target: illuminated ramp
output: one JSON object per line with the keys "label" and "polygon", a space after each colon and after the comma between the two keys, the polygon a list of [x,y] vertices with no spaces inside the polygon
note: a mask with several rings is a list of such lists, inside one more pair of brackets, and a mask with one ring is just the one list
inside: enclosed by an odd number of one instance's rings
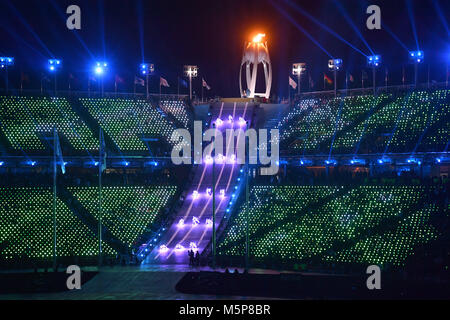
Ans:
{"label": "illuminated ramp", "polygon": [[[149,255],[144,259],[143,264],[185,264],[189,263],[188,252],[189,248],[196,250],[201,254],[212,238],[213,203],[211,192],[213,181],[213,168],[211,157],[204,159],[197,167],[192,183],[186,191],[186,196],[183,204],[177,213],[173,223],[162,237],[160,242],[156,243],[149,242]],[[237,187],[237,181],[241,165],[236,164],[236,149],[232,155],[218,159],[216,154],[215,174],[216,198],[215,202],[216,222],[215,227],[217,228],[226,214],[228,207],[234,198],[233,194]],[[251,128],[255,105],[247,102],[241,103],[227,103],[221,102],[211,106],[211,122],[217,123],[217,128],[223,132],[224,150],[226,150],[225,144],[229,144],[232,140],[226,141],[225,130],[232,128],[245,128],[245,120]],[[234,137],[234,147],[238,139]],[[204,142],[204,147],[209,144]]]}

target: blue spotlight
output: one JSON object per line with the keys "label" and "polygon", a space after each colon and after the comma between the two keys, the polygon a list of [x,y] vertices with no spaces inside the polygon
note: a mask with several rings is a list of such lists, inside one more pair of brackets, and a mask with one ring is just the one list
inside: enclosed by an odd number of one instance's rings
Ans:
{"label": "blue spotlight", "polygon": [[31,160],[27,162],[27,164],[34,167],[37,163],[36,161],[31,161]]}
{"label": "blue spotlight", "polygon": [[103,75],[105,73],[108,66],[109,65],[105,62],[96,62],[94,70],[96,75]]}
{"label": "blue spotlight", "polygon": [[330,70],[331,71],[338,71],[342,67],[343,63],[342,59],[330,59],[328,62],[328,67]]}
{"label": "blue spotlight", "polygon": [[381,63],[381,56],[379,55],[374,55],[372,56],[368,56],[367,59],[367,65],[370,67],[378,67]]}
{"label": "blue spotlight", "polygon": [[333,166],[337,164],[337,161],[332,159],[328,160],[326,160],[325,163],[326,165],[330,165]]}
{"label": "blue spotlight", "polygon": [[422,51],[411,51],[409,54],[410,60],[414,63],[422,63],[424,60],[424,52]]}
{"label": "blue spotlight", "polygon": [[2,161],[0,161],[0,166],[3,166],[4,164],[4,162]]}
{"label": "blue spotlight", "polygon": [[131,162],[125,161],[121,163],[126,167],[127,167],[131,164],[129,163]]}
{"label": "blue spotlight", "polygon": [[143,75],[148,75],[153,73],[154,71],[154,64],[142,63],[140,66],[140,70]]}
{"label": "blue spotlight", "polygon": [[50,72],[54,72],[59,70],[60,69],[62,65],[62,61],[58,59],[49,59],[48,62],[48,68]]}
{"label": "blue spotlight", "polygon": [[9,67],[14,65],[15,59],[12,57],[0,57],[0,68],[2,68]]}

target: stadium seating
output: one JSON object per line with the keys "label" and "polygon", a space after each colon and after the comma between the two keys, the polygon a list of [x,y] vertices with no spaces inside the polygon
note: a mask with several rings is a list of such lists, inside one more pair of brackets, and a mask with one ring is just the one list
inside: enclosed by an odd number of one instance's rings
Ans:
{"label": "stadium seating", "polygon": [[72,109],[67,99],[62,98],[29,97],[23,96],[0,96],[0,129],[4,134],[13,148],[17,150],[34,151],[44,150],[49,147],[48,142],[44,138],[51,136],[53,128],[56,127],[60,135],[64,136],[75,150],[98,150],[98,140],[86,125]]}
{"label": "stadium seating", "polygon": [[146,151],[148,150],[142,138],[160,138],[167,141],[172,133],[174,128],[167,120],[157,109],[147,102],[142,100],[112,99],[113,98],[96,99],[80,98],[81,103],[98,122],[105,131],[113,140],[122,151]]}
{"label": "stadium seating", "polygon": [[[326,262],[334,262],[371,263],[401,265],[413,252],[414,246],[425,243],[437,237],[433,227],[427,224],[431,211],[416,209],[426,188],[422,186],[367,186],[356,187],[346,192],[333,194],[340,188],[318,186],[314,187],[296,186],[275,187],[271,186],[255,186],[251,192],[260,195],[251,201],[249,214],[250,218],[250,244],[252,258],[271,258],[275,260],[306,262],[313,258]],[[244,254],[245,210],[243,206],[233,221],[229,224],[219,245],[219,253],[225,256],[238,256]],[[382,243],[393,242],[386,247],[387,252],[383,252]],[[336,246],[342,246],[342,250],[333,255]],[[385,223],[394,229],[384,231]],[[353,252],[358,252],[357,258],[353,259]]]}
{"label": "stadium seating", "polygon": [[182,100],[178,100],[172,99],[174,100],[162,100],[160,104],[161,109],[166,113],[169,114],[173,115],[184,127],[188,128],[190,120],[186,109],[186,106]]}
{"label": "stadium seating", "polygon": [[[24,257],[42,259],[47,259],[53,256],[53,195],[50,187],[29,187],[23,188],[8,187],[0,189],[0,242],[5,248],[0,252],[0,256],[7,261]],[[98,253],[98,241],[96,237],[80,219],[73,214],[62,200],[57,197],[57,257],[94,256]],[[106,255],[114,255],[114,251],[108,244],[104,243],[103,250]]]}
{"label": "stadium seating", "polygon": [[[164,186],[144,187],[134,186],[128,187],[103,187],[102,196],[103,201],[102,218],[103,224],[114,236],[126,245],[131,246],[138,238],[154,221],[163,208],[167,206],[171,198],[176,193],[176,187]],[[80,203],[98,220],[98,187],[70,187],[69,190]]]}
{"label": "stadium seating", "polygon": [[394,96],[390,94],[381,94],[376,97],[370,96],[361,96],[326,99],[310,99],[300,100],[296,106],[278,125],[281,132],[281,137],[296,154],[300,151],[311,154],[321,154],[329,152],[332,145],[334,153],[351,153],[358,152],[359,145],[365,145],[365,153],[395,152],[430,151],[442,151],[448,143],[449,129],[449,113],[450,97],[449,90],[434,90],[430,91],[416,91],[399,93]]}

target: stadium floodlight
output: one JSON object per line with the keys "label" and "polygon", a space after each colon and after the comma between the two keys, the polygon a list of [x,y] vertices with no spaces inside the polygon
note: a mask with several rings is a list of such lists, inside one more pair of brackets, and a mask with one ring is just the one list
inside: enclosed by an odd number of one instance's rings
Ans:
{"label": "stadium floodlight", "polygon": [[379,55],[375,55],[371,56],[368,56],[367,59],[367,63],[368,67],[372,68],[373,80],[373,93],[375,96],[376,90],[376,70],[381,64],[381,56]]}
{"label": "stadium floodlight", "polygon": [[413,63],[422,63],[424,60],[424,52],[422,51],[411,51],[409,54],[409,56]]}
{"label": "stadium floodlight", "polygon": [[62,61],[58,59],[48,59],[48,68],[50,72],[54,72],[59,70],[62,66]]}
{"label": "stadium floodlight", "polygon": [[141,63],[143,64],[140,64],[140,73],[146,77],[146,92],[147,100],[149,97],[149,76],[153,74],[155,69],[153,64],[145,63]]}
{"label": "stadium floodlight", "polygon": [[190,100],[192,100],[192,78],[196,78],[198,75],[198,67],[193,65],[185,65],[184,68],[184,72],[185,76],[189,78],[190,96]]}
{"label": "stadium floodlight", "polygon": [[415,84],[417,87],[418,81],[418,64],[419,64],[423,63],[424,59],[424,52],[420,50],[416,51],[412,51],[409,53],[409,57],[410,61],[414,64],[415,76]]}
{"label": "stadium floodlight", "polygon": [[294,63],[293,65],[292,74],[297,77],[298,83],[297,81],[298,94],[300,94],[301,90],[301,75],[305,70],[306,72],[306,63]]}
{"label": "stadium floodlight", "polygon": [[328,62],[328,67],[330,70],[331,71],[339,71],[341,68],[343,63],[342,59],[330,59]]}
{"label": "stadium floodlight", "polygon": [[14,57],[0,57],[0,69],[5,70],[6,74],[6,90],[8,93],[9,89],[9,81],[8,72],[8,68],[13,66],[15,62],[15,61]]}
{"label": "stadium floodlight", "polygon": [[328,67],[330,71],[333,71],[334,75],[334,84],[335,98],[337,95],[337,72],[341,69],[343,64],[343,60],[341,59],[330,59],[328,62]]}
{"label": "stadium floodlight", "polygon": [[101,62],[96,62],[94,66],[94,71],[95,75],[101,78],[101,82],[102,98],[104,94],[104,84],[103,75],[107,72],[108,64],[108,63],[103,61]]}
{"label": "stadium floodlight", "polygon": [[54,74],[54,80],[55,96],[57,93],[57,71],[59,71],[61,69],[62,65],[62,61],[58,59],[48,59],[48,68],[49,72]]}

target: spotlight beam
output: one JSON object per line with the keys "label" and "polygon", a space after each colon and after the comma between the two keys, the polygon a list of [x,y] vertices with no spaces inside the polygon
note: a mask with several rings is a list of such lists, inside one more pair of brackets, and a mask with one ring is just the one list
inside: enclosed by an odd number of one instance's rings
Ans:
{"label": "spotlight beam", "polygon": [[47,53],[49,56],[54,57],[53,53],[52,53],[44,43],[33,29],[26,21],[25,19],[20,13],[13,5],[10,1],[6,1],[7,4],[11,9],[17,17],[18,19],[32,35],[35,39],[40,45]]}
{"label": "spotlight beam", "polygon": [[[76,30],[72,30],[71,32],[77,39],[86,51],[90,56],[91,60],[94,60],[95,58],[95,57],[89,49],[88,47]],[[50,2],[53,6],[62,20],[65,22],[67,17],[60,9],[56,3],[55,4],[55,0],[51,0]]]}
{"label": "spotlight beam", "polygon": [[318,42],[318,41],[314,39],[314,37],[310,34],[302,27],[284,10],[273,1],[271,0],[271,4],[287,19],[300,31],[306,36],[320,49],[330,58],[334,57]]}
{"label": "spotlight beam", "polygon": [[450,37],[450,32],[447,21],[445,17],[442,12],[441,8],[440,7],[439,0],[433,0],[433,5],[439,18],[441,21],[446,31],[448,36]]}
{"label": "spotlight beam", "polygon": [[416,44],[416,47],[418,51],[419,49],[419,45],[416,28],[412,4],[411,0],[405,0],[407,8],[407,10],[413,33]]}
{"label": "spotlight beam", "polygon": [[353,30],[358,36],[365,45],[372,55],[374,55],[374,52],[365,39],[362,34],[356,26],[350,17],[345,9],[339,1],[340,0],[334,0],[334,3],[340,12],[344,17],[347,22]]}
{"label": "spotlight beam", "polygon": [[395,40],[409,53],[410,50],[408,48],[398,37],[387,25],[382,22],[382,29],[389,33],[390,36]]}
{"label": "spotlight beam", "polygon": [[298,12],[304,16],[329,33],[339,40],[346,44],[361,54],[365,57],[367,56],[366,54],[357,48],[338,34],[328,27],[319,21],[307,12],[304,10],[298,5],[288,0],[284,0],[285,4],[286,3],[293,8]]}

